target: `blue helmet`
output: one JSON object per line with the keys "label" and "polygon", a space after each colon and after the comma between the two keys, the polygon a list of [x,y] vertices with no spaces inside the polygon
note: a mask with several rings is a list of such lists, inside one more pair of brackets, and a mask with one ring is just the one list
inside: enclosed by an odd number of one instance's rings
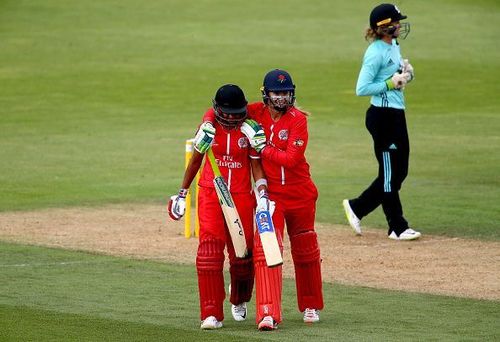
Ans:
{"label": "blue helmet", "polygon": [[[278,111],[282,112],[286,112],[287,109],[294,104],[295,100],[295,86],[291,77],[289,73],[283,70],[279,69],[274,69],[266,74],[263,81],[263,87],[261,88],[264,104],[270,104]],[[283,92],[288,92],[288,94],[284,96],[282,94],[282,99],[279,101],[270,98],[269,93],[272,92],[276,93]]]}

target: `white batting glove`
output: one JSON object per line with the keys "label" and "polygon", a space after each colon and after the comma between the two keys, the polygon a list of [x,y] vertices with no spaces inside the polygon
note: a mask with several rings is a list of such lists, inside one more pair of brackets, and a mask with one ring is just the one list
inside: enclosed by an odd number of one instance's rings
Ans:
{"label": "white batting glove", "polygon": [[207,121],[201,124],[199,129],[194,139],[194,148],[200,153],[205,153],[211,147],[216,132],[215,128],[211,122]]}
{"label": "white batting glove", "polygon": [[414,78],[414,70],[412,65],[410,64],[408,59],[404,59],[403,62],[404,64],[403,69],[403,73],[407,73],[407,82],[409,82],[413,80]]}
{"label": "white batting glove", "polygon": [[272,217],[275,209],[275,203],[274,201],[270,201],[267,192],[264,190],[262,190],[256,194],[257,199],[257,203],[256,212],[265,211],[269,211]]}
{"label": "white batting glove", "polygon": [[179,220],[184,216],[186,207],[186,203],[185,199],[187,195],[188,191],[187,189],[180,189],[178,195],[171,196],[168,205],[167,209],[170,217],[174,220]]}
{"label": "white batting glove", "polygon": [[404,73],[402,73],[396,72],[393,76],[385,81],[388,90],[398,89],[398,90],[402,89],[406,86],[408,79],[407,81],[408,75]]}
{"label": "white batting glove", "polygon": [[266,145],[266,137],[263,128],[255,121],[250,119],[246,119],[242,124],[240,128],[241,131],[249,140],[251,147],[255,149],[259,154],[263,150]]}

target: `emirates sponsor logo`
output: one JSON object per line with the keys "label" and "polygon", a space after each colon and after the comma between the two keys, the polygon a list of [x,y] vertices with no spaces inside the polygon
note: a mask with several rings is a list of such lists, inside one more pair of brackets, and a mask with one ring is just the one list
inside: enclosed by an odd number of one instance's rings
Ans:
{"label": "emirates sponsor logo", "polygon": [[233,156],[229,155],[224,155],[223,154],[222,159],[217,159],[217,163],[219,167],[224,167],[230,169],[240,169],[243,167],[242,163],[238,161],[234,161],[234,160]]}

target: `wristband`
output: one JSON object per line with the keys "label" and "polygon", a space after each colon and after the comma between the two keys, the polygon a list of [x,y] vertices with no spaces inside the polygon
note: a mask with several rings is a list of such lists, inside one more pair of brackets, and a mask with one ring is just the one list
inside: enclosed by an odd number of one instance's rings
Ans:
{"label": "wristband", "polygon": [[259,179],[255,182],[255,186],[257,189],[262,185],[266,186],[267,188],[267,180],[265,178],[261,178]]}
{"label": "wristband", "polygon": [[189,190],[187,189],[180,189],[179,192],[179,197],[185,198],[187,195]]}
{"label": "wristband", "polygon": [[387,88],[387,90],[393,90],[395,88],[394,83],[393,83],[391,78],[390,78],[385,81]]}

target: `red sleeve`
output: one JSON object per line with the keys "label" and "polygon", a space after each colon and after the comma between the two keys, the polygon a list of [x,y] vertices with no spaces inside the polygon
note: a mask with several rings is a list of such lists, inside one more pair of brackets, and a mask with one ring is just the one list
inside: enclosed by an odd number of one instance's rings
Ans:
{"label": "red sleeve", "polygon": [[255,103],[248,104],[247,107],[248,117],[251,119],[258,121],[262,111],[264,107],[264,104],[261,102],[253,102]]}
{"label": "red sleeve", "polygon": [[213,108],[209,108],[205,113],[203,117],[203,122],[209,121],[213,123],[215,123],[215,113]]}
{"label": "red sleeve", "polygon": [[291,168],[295,166],[299,163],[305,160],[305,152],[308,140],[307,119],[302,114],[298,119],[293,121],[293,126],[290,127],[288,140],[286,150],[282,150],[268,144],[261,153],[262,157],[287,168]]}

